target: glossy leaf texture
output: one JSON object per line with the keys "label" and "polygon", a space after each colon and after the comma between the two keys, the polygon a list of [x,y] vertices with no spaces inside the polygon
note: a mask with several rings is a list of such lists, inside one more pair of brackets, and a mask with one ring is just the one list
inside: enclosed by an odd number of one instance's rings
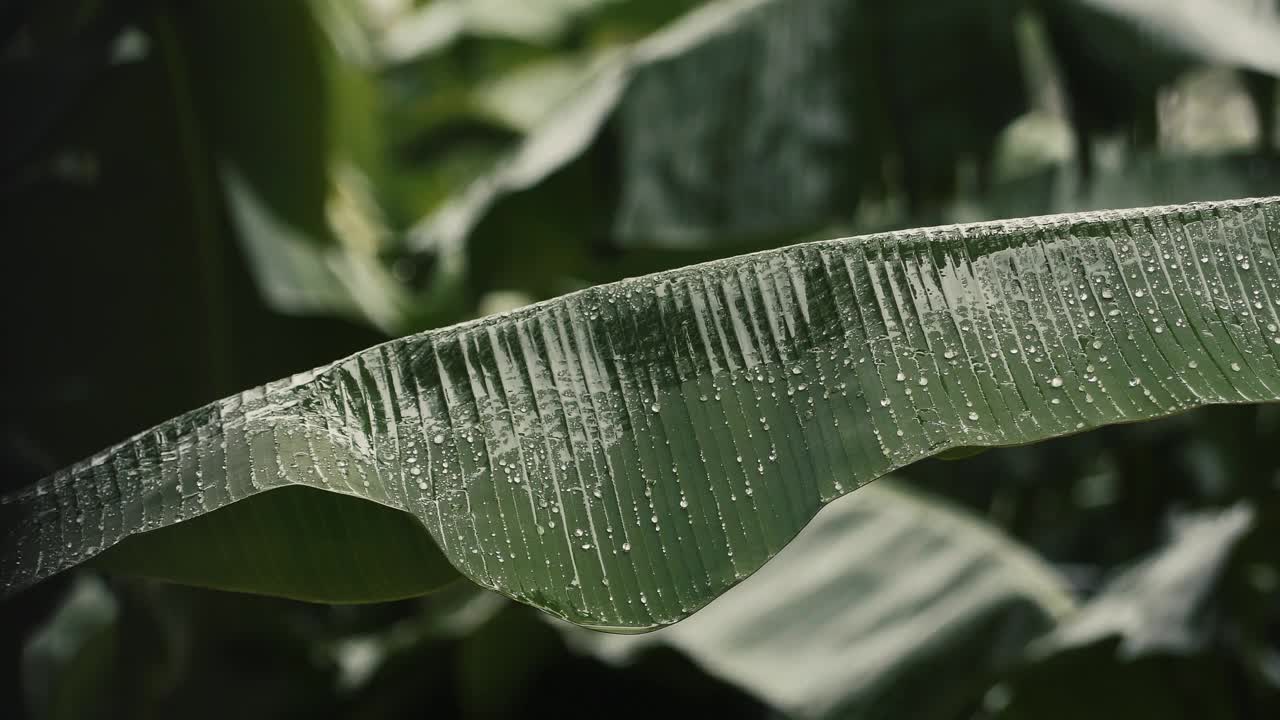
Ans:
{"label": "glossy leaf texture", "polygon": [[[1114,423],[1145,420],[1215,403],[1251,403],[1280,400],[1280,197],[951,226],[804,244],[599,286],[515,311],[395,340],[326,366],[203,407],[149,430],[0,501],[4,532],[0,580],[9,592],[89,559],[126,538],[162,543],[186,521],[276,488],[304,486],[373,501],[415,517],[454,567],[475,582],[579,624],[624,632],[646,630],[680,620],[750,574],[784,547],[824,504],[893,470],[950,448],[1022,444]],[[197,545],[204,552],[255,553],[251,537],[211,531]],[[317,588],[288,588],[287,594],[315,599],[372,600],[353,585],[334,598]],[[256,575],[257,591],[281,593],[265,570]],[[417,592],[448,574],[423,571]],[[352,575],[384,558],[366,555]],[[412,555],[396,545],[384,557]]]}

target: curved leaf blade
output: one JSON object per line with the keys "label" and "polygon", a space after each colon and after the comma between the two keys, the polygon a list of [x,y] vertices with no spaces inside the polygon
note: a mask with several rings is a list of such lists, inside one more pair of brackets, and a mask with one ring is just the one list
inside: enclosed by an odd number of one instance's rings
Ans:
{"label": "curved leaf blade", "polygon": [[798,245],[596,287],[516,311],[392,341],[333,364],[189,412],[0,501],[6,527],[0,559],[0,585],[11,591],[77,564],[127,536],[190,519],[272,488],[301,485],[365,498],[416,516],[458,570],[480,584],[580,624],[621,631],[641,631],[680,620],[747,576],[780,550],[825,503],[898,467],[951,448],[1020,444],[1118,422],[1132,422],[1213,404],[1280,400],[1280,271],[1276,260],[1280,197],[944,227]]}

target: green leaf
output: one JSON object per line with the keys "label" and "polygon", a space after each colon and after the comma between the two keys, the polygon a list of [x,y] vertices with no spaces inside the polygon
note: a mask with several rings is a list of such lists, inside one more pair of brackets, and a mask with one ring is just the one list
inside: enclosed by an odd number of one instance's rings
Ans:
{"label": "green leaf", "polygon": [[1188,0],[1172,3],[1161,0],[1074,0],[1073,4],[1129,22],[1149,44],[1152,40],[1163,41],[1169,48],[1212,63],[1228,65],[1280,76],[1280,10],[1274,2],[1246,0]]}
{"label": "green leaf", "polygon": [[[573,93],[590,79],[599,61],[596,57],[567,56],[527,63],[519,68],[487,82],[475,91],[478,103],[486,113],[501,121],[504,126],[526,132],[534,131],[559,105],[572,97]],[[610,56],[605,54],[602,59]]]}
{"label": "green leaf", "polygon": [[[756,570],[786,545],[824,504],[899,467],[951,448],[1017,445],[1110,424],[1165,416],[1210,404],[1280,400],[1280,197],[944,227],[804,244],[596,287],[504,314],[395,340],[333,363],[200,408],[138,435],[0,500],[0,585],[11,592],[89,559],[120,540],[198,517],[276,488],[303,486],[366,499],[413,515],[458,571],[482,585],[577,623],[617,631],[643,631],[680,620]],[[244,539],[213,533],[202,544],[212,552]],[[279,592],[266,572],[243,588]]]}
{"label": "green leaf", "polygon": [[328,314],[358,318],[388,333],[405,328],[410,296],[379,258],[390,234],[370,186],[381,174],[379,134],[372,120],[378,108],[370,78],[341,52],[334,9],[316,0],[264,3],[234,0],[227,2],[199,2],[157,10],[157,43],[172,86],[191,194],[224,204],[261,294],[273,308],[288,314]]}
{"label": "green leaf", "polygon": [[551,44],[579,17],[598,10],[599,6],[618,4],[618,0],[533,0],[523,3],[513,4],[499,0],[440,0],[401,14],[381,37],[382,51],[391,60],[402,61],[439,51],[465,34],[506,38],[534,44]]}
{"label": "green leaf", "polygon": [[1220,512],[1201,514],[1185,518],[1175,524],[1173,537],[1166,548],[1111,580],[1098,596],[1091,599],[1075,616],[1033,645],[1032,656],[1041,658],[1096,644],[1111,638],[1118,638],[1117,654],[1124,660],[1157,653],[1190,654],[1201,648],[1207,634],[1206,606],[1237,544],[1253,528],[1254,512],[1248,504],[1241,503]]}
{"label": "green leaf", "polygon": [[[739,3],[736,13],[704,11],[716,24],[694,15],[681,25],[708,28],[635,66],[614,113],[620,167],[619,199],[611,233],[619,244],[630,247],[650,242],[665,246],[703,245],[723,239],[804,232],[846,216],[856,204],[857,152],[867,152],[855,142],[863,131],[853,119],[852,72],[833,72],[855,62],[849,49],[855,45],[853,4],[835,0],[802,0],[798,2]],[[674,38],[680,27],[668,31]]]}
{"label": "green leaf", "polygon": [[[1168,545],[1110,580],[1094,597],[1050,633],[1029,645],[1026,661],[1002,683],[997,718],[1118,718],[1175,716],[1192,705],[1202,717],[1234,717],[1253,690],[1222,670],[1236,660],[1223,654],[1221,636],[1242,637],[1239,627],[1231,627],[1239,615],[1221,606],[1233,593],[1220,592],[1223,576],[1243,539],[1255,528],[1256,510],[1244,501],[1223,510],[1197,513],[1178,519]],[[1097,691],[1082,694],[1067,689],[1086,685]]]}
{"label": "green leaf", "polygon": [[935,457],[942,460],[961,460],[972,457],[985,452],[988,448],[962,446],[954,448],[938,453]]}
{"label": "green leaf", "polygon": [[[566,630],[571,639],[603,658],[623,663],[658,643],[679,649],[709,671],[751,692],[788,717],[929,718],[955,717],[985,691],[992,678],[1018,658],[1026,642],[1051,627],[1075,605],[1059,576],[1028,550],[957,509],[884,479],[824,509],[770,564],[683,623],[635,638]],[[948,682],[939,686],[936,670],[948,667]]]}
{"label": "green leaf", "polygon": [[[495,252],[519,256],[527,248],[563,250],[575,263],[547,263],[562,275],[583,277],[596,249],[690,250],[709,247],[776,246],[852,218],[868,174],[883,185],[885,168],[905,164],[907,190],[921,204],[951,195],[961,159],[978,156],[984,168],[998,132],[1026,106],[1013,40],[1012,12],[1005,0],[969,0],[934,14],[932,3],[918,13],[873,12],[868,5],[826,0],[724,0],[707,4],[624,49],[600,53],[600,62],[564,101],[518,72],[504,79],[544,102],[527,104],[523,112],[499,112],[527,131],[522,143],[501,162],[428,213],[409,235],[410,246],[439,253],[442,264],[468,276],[475,293],[514,287],[546,298],[541,264],[528,273],[525,258],[510,264],[531,281],[485,284],[494,274],[481,259]],[[965,53],[977,71],[961,77],[910,51],[922,40],[926,46]],[[951,107],[966,100],[981,107],[956,114]],[[892,53],[892,62],[876,63],[876,50]],[[542,211],[533,226],[526,214],[530,205]],[[547,97],[557,101],[549,115],[541,112]],[[477,99],[493,112],[491,92]],[[595,245],[583,249],[570,243],[589,239]]]}
{"label": "green leaf", "polygon": [[76,718],[103,711],[108,704],[109,692],[115,681],[112,657],[116,651],[118,604],[101,579],[91,576],[78,577],[70,592],[46,623],[35,630],[23,650],[22,669],[26,707],[34,718]]}
{"label": "green leaf", "polygon": [[642,35],[704,0],[535,0],[517,5],[501,0],[437,0],[412,9],[405,8],[381,22],[371,23],[377,27],[377,43],[381,55],[389,62],[404,62],[441,53],[461,43],[464,38],[487,38],[543,46],[567,44],[564,37],[576,29],[602,44]]}
{"label": "green leaf", "polygon": [[[548,117],[491,173],[481,177],[421,221],[412,231],[409,243],[417,249],[430,249],[441,253],[447,262],[462,262],[459,256],[468,235],[504,196],[533,187],[585,152],[617,109],[636,78],[652,67],[660,68],[665,63],[722,39],[733,44],[736,32],[761,28],[766,12],[783,5],[769,0],[725,0],[708,4],[689,13],[601,63],[587,83]],[[781,15],[790,17],[783,7]]]}

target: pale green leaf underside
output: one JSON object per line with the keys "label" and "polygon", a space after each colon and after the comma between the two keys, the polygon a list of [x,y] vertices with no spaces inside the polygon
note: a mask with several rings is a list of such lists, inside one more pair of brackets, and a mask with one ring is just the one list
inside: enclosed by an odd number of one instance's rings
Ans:
{"label": "pale green leaf underside", "polygon": [[888,472],[948,448],[1020,444],[1112,423],[1157,417],[1212,403],[1246,403],[1280,400],[1280,272],[1276,261],[1280,198],[944,227],[805,244],[596,287],[513,312],[389,342],[325,367],[208,405],[122,443],[0,501],[4,536],[0,559],[0,585],[12,591],[81,562],[132,534],[177,523],[274,487],[305,485],[369,499],[418,518],[453,565],[471,580],[584,625],[638,630],[679,620],[745,577],[780,550],[825,503]]}

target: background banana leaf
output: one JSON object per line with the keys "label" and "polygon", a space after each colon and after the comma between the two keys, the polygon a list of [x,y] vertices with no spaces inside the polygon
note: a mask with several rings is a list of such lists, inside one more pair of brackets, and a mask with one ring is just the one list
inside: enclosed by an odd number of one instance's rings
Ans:
{"label": "background banana leaf", "polygon": [[[803,717],[941,717],[962,713],[988,677],[1015,664],[1027,642],[1076,613],[1065,579],[1021,547],[944,504],[908,491],[888,478],[867,487],[820,513],[770,564],[687,621],[644,636],[626,637],[565,629],[570,638],[588,651],[624,666],[654,646],[669,645],[789,715]],[[940,688],[935,673],[947,667],[948,683]]]}

